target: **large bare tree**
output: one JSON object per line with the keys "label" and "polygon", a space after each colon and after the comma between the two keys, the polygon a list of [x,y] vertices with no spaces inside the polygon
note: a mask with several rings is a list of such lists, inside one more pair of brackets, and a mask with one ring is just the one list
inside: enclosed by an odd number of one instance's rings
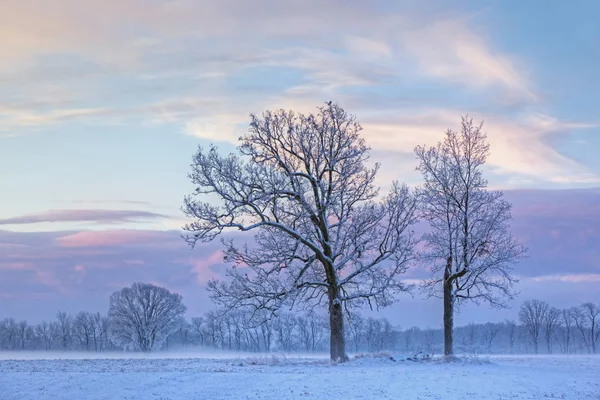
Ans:
{"label": "large bare tree", "polygon": [[186,237],[190,245],[211,240],[226,230],[256,231],[252,244],[238,247],[231,241],[225,241],[225,259],[234,265],[228,272],[229,282],[211,281],[208,286],[214,300],[230,308],[245,306],[275,311],[284,304],[311,307],[321,304],[327,304],[330,326],[330,355],[332,360],[343,361],[347,359],[345,349],[343,309],[368,303],[383,306],[390,304],[397,293],[408,289],[398,276],[406,270],[413,256],[414,241],[410,228],[415,219],[416,200],[407,187],[394,183],[386,196],[381,199],[374,181],[379,165],[367,166],[370,150],[360,135],[361,127],[354,117],[332,102],[320,108],[317,114],[305,115],[291,111],[266,111],[260,116],[252,115],[248,133],[240,138],[239,155],[221,156],[214,146],[206,150],[200,148],[194,157],[190,177],[197,190],[185,198],[184,213],[194,220],[183,228],[190,233]]}
{"label": "large bare tree", "polygon": [[152,351],[159,342],[178,329],[178,318],[187,310],[182,301],[182,296],[166,289],[152,284],[136,283],[130,287],[121,289],[110,296],[109,311],[112,333],[119,342],[126,347],[131,347],[146,352]]}
{"label": "large bare tree", "polygon": [[431,279],[425,281],[425,287],[431,295],[443,298],[444,352],[447,357],[453,355],[453,319],[455,308],[464,301],[485,302],[497,307],[503,306],[505,300],[513,297],[512,287],[516,280],[511,274],[512,266],[522,258],[526,250],[510,233],[511,205],[503,199],[503,192],[487,190],[488,181],[483,177],[482,169],[490,152],[486,135],[482,130],[482,124],[474,125],[473,120],[463,116],[460,132],[448,130],[443,141],[432,147],[419,146],[414,150],[419,162],[418,170],[423,174],[424,182],[421,192],[422,215],[430,224],[429,232],[423,236],[427,247],[422,258],[432,271]]}

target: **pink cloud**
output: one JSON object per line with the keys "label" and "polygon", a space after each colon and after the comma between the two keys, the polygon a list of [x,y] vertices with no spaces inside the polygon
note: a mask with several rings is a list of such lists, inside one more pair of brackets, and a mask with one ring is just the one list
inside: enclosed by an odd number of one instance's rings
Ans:
{"label": "pink cloud", "polygon": [[61,293],[66,293],[67,291],[64,285],[62,280],[57,278],[54,274],[47,270],[38,269],[35,274],[35,276],[38,282],[45,286],[51,287],[57,290]]}
{"label": "pink cloud", "polygon": [[178,261],[181,263],[188,264],[192,266],[190,272],[194,274],[196,278],[196,282],[200,285],[205,285],[209,280],[214,279],[220,278],[219,274],[210,269],[211,266],[223,264],[223,253],[220,249],[211,253],[208,257],[201,259],[190,259]]}
{"label": "pink cloud", "polygon": [[160,232],[145,231],[137,230],[112,230],[110,231],[83,231],[71,235],[60,237],[56,239],[60,246],[65,247],[86,247],[107,246],[124,245],[143,244],[154,240],[158,240],[164,237]]}

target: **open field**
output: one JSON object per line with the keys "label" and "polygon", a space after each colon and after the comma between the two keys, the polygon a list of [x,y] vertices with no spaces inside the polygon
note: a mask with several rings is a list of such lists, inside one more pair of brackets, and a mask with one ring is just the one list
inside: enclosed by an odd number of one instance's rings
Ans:
{"label": "open field", "polygon": [[9,359],[17,357],[5,354],[0,356],[0,400],[33,399],[61,399],[65,400],[94,399],[187,399],[328,399],[458,399],[495,400],[508,399],[600,399],[600,357],[586,356],[508,356],[468,358],[458,363],[445,364],[435,360],[414,362],[399,356],[394,356],[395,361],[385,358],[357,358],[344,365],[331,365],[325,358],[309,357],[260,356],[196,358],[187,356],[136,358],[85,358],[66,355],[61,359],[37,359],[31,354],[25,359]]}

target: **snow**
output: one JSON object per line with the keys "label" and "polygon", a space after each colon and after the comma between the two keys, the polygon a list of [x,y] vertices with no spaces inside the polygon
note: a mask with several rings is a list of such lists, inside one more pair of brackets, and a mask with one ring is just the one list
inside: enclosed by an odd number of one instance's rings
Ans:
{"label": "snow", "polygon": [[125,355],[93,358],[70,355],[61,355],[72,358],[37,359],[32,353],[20,358],[4,354],[0,360],[0,400],[30,399],[148,399],[271,399],[275,400],[294,399],[491,399],[600,399],[600,356],[511,356],[471,357],[458,362],[442,363],[439,359],[412,361],[399,355],[354,358],[346,364],[333,365],[324,357],[294,357],[279,355],[245,356],[233,355],[205,358],[182,354],[171,356],[129,357]]}

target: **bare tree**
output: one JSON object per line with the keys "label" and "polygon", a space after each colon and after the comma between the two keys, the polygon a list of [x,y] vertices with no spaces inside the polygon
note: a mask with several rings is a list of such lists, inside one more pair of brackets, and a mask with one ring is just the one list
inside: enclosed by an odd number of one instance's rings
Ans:
{"label": "bare tree", "polygon": [[110,295],[109,316],[111,320],[112,331],[116,338],[125,346],[132,346],[144,352],[152,351],[157,343],[179,328],[178,319],[187,309],[183,304],[181,295],[171,292],[167,289],[150,284],[136,283],[129,288],[124,288]]}
{"label": "bare tree", "polygon": [[72,317],[65,312],[58,311],[57,316],[58,328],[57,333],[62,349],[65,350],[69,347],[72,337]]}
{"label": "bare tree", "polygon": [[560,324],[560,311],[554,307],[550,307],[546,313],[544,320],[544,334],[546,342],[548,354],[552,354],[552,341],[555,336],[556,338],[556,332]]}
{"label": "bare tree", "polygon": [[99,350],[101,351],[111,349],[113,345],[109,337],[110,325],[110,320],[107,315],[100,319],[99,323],[100,331],[100,346]]}
{"label": "bare tree", "polygon": [[230,282],[211,281],[208,286],[214,300],[230,309],[247,306],[275,311],[285,304],[312,307],[326,304],[329,314],[331,360],[346,361],[343,309],[374,302],[377,307],[390,305],[397,293],[409,289],[398,277],[406,270],[413,256],[414,240],[409,228],[415,220],[416,200],[407,187],[394,183],[389,194],[380,200],[374,181],[379,166],[367,167],[370,149],[359,135],[362,128],[355,119],[336,104],[329,103],[316,114],[305,115],[283,110],[266,112],[260,117],[252,115],[248,134],[240,138],[239,155],[221,156],[213,146],[207,151],[200,148],[194,157],[190,177],[196,188],[195,193],[185,198],[184,213],[194,221],[184,227],[190,245],[211,240],[226,230],[255,231],[253,246],[236,247],[232,241],[225,241],[225,259],[234,265],[228,272]]}
{"label": "bare tree", "polygon": [[349,317],[349,330],[350,336],[354,345],[354,352],[358,353],[360,345],[364,335],[364,329],[365,321],[360,315],[356,313],[352,313]]}
{"label": "bare tree", "polygon": [[535,300],[526,300],[521,306],[519,314],[519,319],[527,335],[534,346],[534,350],[537,355],[538,351],[539,336],[550,306],[545,302],[533,299]]}
{"label": "bare tree", "polygon": [[211,311],[206,314],[206,330],[207,328],[209,342],[211,346],[216,348],[223,345],[222,340],[221,341],[222,336],[221,332],[222,330],[221,319],[218,312]]}
{"label": "bare tree", "polygon": [[574,321],[577,328],[581,334],[583,341],[589,352],[595,354],[597,341],[600,336],[600,306],[595,305],[594,303],[589,302],[583,304],[575,309],[574,310]]}
{"label": "bare tree", "polygon": [[432,277],[423,283],[430,295],[443,298],[444,354],[450,357],[453,353],[453,320],[455,308],[465,301],[484,301],[495,307],[505,306],[504,300],[513,298],[513,285],[516,280],[511,274],[512,266],[524,256],[526,249],[517,242],[510,233],[511,205],[503,199],[503,192],[487,190],[487,181],[481,173],[489,153],[489,146],[486,135],[482,130],[482,125],[474,126],[472,119],[463,117],[460,133],[448,129],[443,142],[434,147],[417,146],[415,153],[420,163],[417,168],[423,175],[424,183],[421,193],[422,214],[430,225],[430,231],[424,237],[427,248],[422,259],[431,266]]}
{"label": "bare tree", "polygon": [[91,314],[85,311],[81,311],[74,317],[72,328],[73,334],[79,342],[81,349],[90,350],[90,346],[93,339],[94,326]]}
{"label": "bare tree", "polygon": [[35,329],[36,335],[40,338],[44,345],[44,350],[50,350],[52,344],[53,334],[51,326],[47,321],[43,321],[43,322],[37,325]]}
{"label": "bare tree", "polygon": [[474,352],[477,350],[475,346],[477,339],[476,337],[477,333],[477,327],[474,323],[470,323],[463,327],[463,335],[462,344],[465,349],[469,352]]}
{"label": "bare tree", "polygon": [[278,315],[276,322],[275,320],[274,328],[277,335],[277,340],[279,344],[281,350],[289,352],[293,349],[295,337],[295,331],[297,327],[297,319],[293,314],[289,313],[282,313]]}
{"label": "bare tree", "polygon": [[568,354],[570,350],[571,339],[572,335],[572,331],[574,323],[574,311],[571,307],[570,309],[563,309],[561,312],[560,321],[562,325],[562,342],[564,343],[563,348],[563,353]]}
{"label": "bare tree", "polygon": [[202,317],[193,317],[191,320],[191,328],[193,333],[197,335],[199,342],[199,343],[202,347],[204,345],[205,335],[205,327],[204,318]]}
{"label": "bare tree", "polygon": [[500,330],[500,325],[493,323],[486,323],[483,327],[483,336],[485,341],[488,354],[492,354],[492,345],[494,340],[498,334]]}
{"label": "bare tree", "polygon": [[512,354],[514,350],[514,345],[517,332],[517,325],[515,321],[506,319],[505,322],[507,333],[508,340],[509,344],[510,353]]}
{"label": "bare tree", "polygon": [[0,333],[2,333],[2,343],[0,343],[1,346],[6,349],[13,350],[17,347],[18,337],[18,325],[15,319],[11,318],[5,318],[0,324]]}
{"label": "bare tree", "polygon": [[33,341],[34,335],[35,333],[33,328],[24,320],[18,323],[18,340],[19,346],[21,350],[25,350],[30,342]]}
{"label": "bare tree", "polygon": [[102,342],[101,344],[102,332],[102,318],[101,313],[97,312],[89,315],[89,321],[92,339],[94,344],[94,351],[98,352],[97,351],[101,350]]}

